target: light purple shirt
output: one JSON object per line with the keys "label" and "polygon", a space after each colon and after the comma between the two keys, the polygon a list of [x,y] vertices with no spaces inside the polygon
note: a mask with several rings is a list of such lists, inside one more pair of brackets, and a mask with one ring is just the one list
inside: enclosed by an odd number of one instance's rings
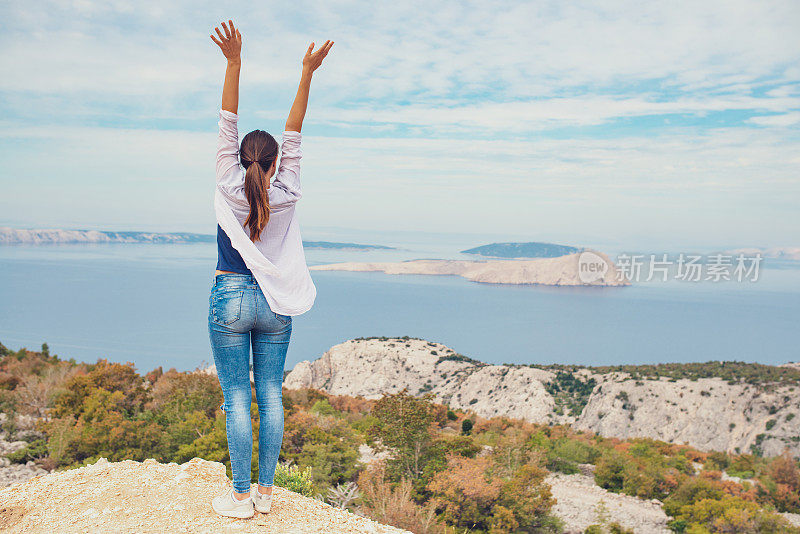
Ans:
{"label": "light purple shirt", "polygon": [[218,148],[216,166],[215,210],[217,221],[231,240],[232,245],[241,255],[246,265],[252,272],[273,312],[292,316],[301,314],[312,308],[316,295],[316,288],[311,278],[306,262],[296,214],[296,204],[302,195],[300,181],[301,133],[293,131],[284,131],[281,146],[280,161],[268,192],[270,211],[269,221],[256,242],[250,240],[249,227],[245,227],[244,223],[249,214],[249,203],[244,192],[245,172],[239,161],[238,115],[220,108]]}

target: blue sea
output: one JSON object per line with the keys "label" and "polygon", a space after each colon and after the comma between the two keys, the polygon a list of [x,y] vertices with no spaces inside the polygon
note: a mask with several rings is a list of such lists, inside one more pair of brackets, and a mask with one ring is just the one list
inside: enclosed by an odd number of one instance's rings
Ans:
{"label": "blue sea", "polygon": [[[648,282],[620,288],[575,288],[478,284],[459,277],[311,271],[319,293],[313,310],[295,318],[286,369],[301,360],[317,358],[333,345],[355,337],[404,335],[440,342],[465,355],[490,363],[553,363],[595,365],[732,360],[777,364],[800,360],[798,337],[800,321],[800,266],[795,262],[765,261],[758,282]],[[97,245],[0,246],[0,342],[12,349],[24,347],[38,350],[44,341],[61,358],[92,362],[99,358],[134,363],[140,373],[159,367],[189,370],[212,363],[207,327],[208,300],[216,259],[215,244],[156,245],[144,244],[107,244]],[[466,258],[457,251],[474,245],[433,240],[387,244],[399,247],[389,251],[305,250],[309,265],[343,261],[396,261],[415,258]]]}

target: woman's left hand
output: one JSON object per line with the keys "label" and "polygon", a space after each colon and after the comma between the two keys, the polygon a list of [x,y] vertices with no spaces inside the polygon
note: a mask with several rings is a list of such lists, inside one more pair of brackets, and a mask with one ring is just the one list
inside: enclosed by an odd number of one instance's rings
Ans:
{"label": "woman's left hand", "polygon": [[220,48],[225,56],[230,61],[240,61],[240,56],[242,43],[242,39],[239,30],[235,28],[232,20],[228,20],[228,25],[224,22],[221,23],[224,30],[224,36],[217,26],[215,30],[220,39],[218,40],[211,34],[211,38]]}

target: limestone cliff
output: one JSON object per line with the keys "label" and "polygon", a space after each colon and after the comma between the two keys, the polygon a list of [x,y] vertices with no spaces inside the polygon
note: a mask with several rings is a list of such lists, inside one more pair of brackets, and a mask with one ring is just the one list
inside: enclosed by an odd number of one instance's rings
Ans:
{"label": "limestone cliff", "polygon": [[751,452],[751,446],[769,456],[780,454],[786,446],[797,457],[800,453],[800,384],[769,385],[731,384],[719,378],[683,379],[654,378],[635,379],[624,373],[598,373],[587,367],[572,373],[575,379],[591,386],[585,398],[570,399],[555,393],[556,373],[549,370],[519,365],[490,365],[467,358],[440,344],[417,339],[379,338],[351,340],[333,347],[317,360],[299,362],[284,380],[287,388],[313,387],[334,394],[374,398],[406,388],[413,394],[431,392],[435,400],[456,409],[470,410],[482,417],[503,415],[540,423],[565,423],[609,437],[649,437],[671,442],[686,443],[700,449]]}

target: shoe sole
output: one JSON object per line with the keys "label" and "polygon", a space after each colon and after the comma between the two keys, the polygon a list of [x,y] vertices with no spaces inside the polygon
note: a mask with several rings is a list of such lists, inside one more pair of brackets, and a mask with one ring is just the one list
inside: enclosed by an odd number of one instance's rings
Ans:
{"label": "shoe sole", "polygon": [[269,513],[271,509],[271,505],[272,503],[271,498],[268,502],[269,504],[265,507],[262,506],[258,501],[256,497],[253,497],[253,501],[255,510],[261,513]]}
{"label": "shoe sole", "polygon": [[254,509],[248,512],[244,511],[239,512],[227,510],[218,510],[212,501],[212,509],[218,514],[227,517],[244,519],[254,517]]}

